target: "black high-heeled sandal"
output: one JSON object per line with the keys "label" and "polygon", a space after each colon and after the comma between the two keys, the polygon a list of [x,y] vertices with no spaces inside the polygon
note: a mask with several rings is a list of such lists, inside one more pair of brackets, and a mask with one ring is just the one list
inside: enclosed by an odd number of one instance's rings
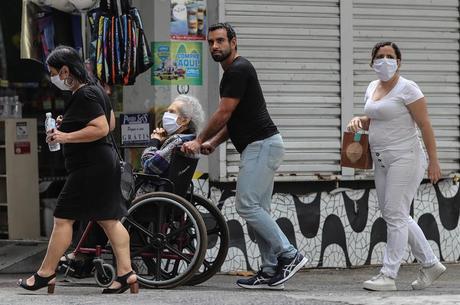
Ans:
{"label": "black high-heeled sandal", "polygon": [[139,285],[137,281],[137,277],[136,276],[136,281],[132,283],[127,283],[128,278],[132,275],[135,274],[132,270],[126,274],[118,277],[114,280],[122,285],[118,288],[107,288],[102,291],[103,294],[118,294],[123,293],[127,290],[130,289],[130,293],[134,294],[139,292]]}
{"label": "black high-heeled sandal", "polygon": [[48,287],[48,294],[53,294],[54,292],[55,287],[55,283],[50,283],[56,276],[56,274],[53,274],[47,277],[43,277],[37,274],[36,272],[33,276],[34,276],[34,284],[32,285],[27,285],[27,280],[21,279],[18,281],[18,285],[26,290],[35,291],[45,287]]}

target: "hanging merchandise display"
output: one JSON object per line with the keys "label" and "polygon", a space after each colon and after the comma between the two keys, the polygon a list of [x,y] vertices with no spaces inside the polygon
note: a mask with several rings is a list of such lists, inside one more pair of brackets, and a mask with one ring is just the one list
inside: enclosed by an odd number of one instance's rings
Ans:
{"label": "hanging merchandise display", "polygon": [[96,4],[97,0],[68,0],[69,2],[75,6],[75,8],[79,10],[80,11],[84,11],[88,10],[93,7]]}
{"label": "hanging merchandise display", "polygon": [[100,80],[105,83],[113,85],[115,84],[130,85],[134,84],[136,76],[148,70],[153,64],[151,57],[151,52],[144,31],[143,25],[140,14],[137,8],[130,6],[128,0],[101,0],[99,7],[89,11],[88,16],[91,32],[91,42],[89,50],[89,57],[94,68],[94,74]]}
{"label": "hanging merchandise display", "polygon": [[70,13],[74,11],[75,11],[75,6],[68,0],[29,0],[32,2],[40,6],[46,6],[51,7],[63,12]]}

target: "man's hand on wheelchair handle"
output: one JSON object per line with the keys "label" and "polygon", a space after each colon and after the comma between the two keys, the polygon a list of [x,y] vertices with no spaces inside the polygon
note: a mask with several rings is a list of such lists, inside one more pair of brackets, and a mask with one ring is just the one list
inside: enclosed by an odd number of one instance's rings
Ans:
{"label": "man's hand on wheelchair handle", "polygon": [[208,155],[214,152],[215,148],[208,140],[201,145],[201,154],[206,155]]}
{"label": "man's hand on wheelchair handle", "polygon": [[190,141],[183,144],[181,148],[181,151],[187,154],[195,154],[200,153],[201,145],[200,141],[194,140],[192,141]]}

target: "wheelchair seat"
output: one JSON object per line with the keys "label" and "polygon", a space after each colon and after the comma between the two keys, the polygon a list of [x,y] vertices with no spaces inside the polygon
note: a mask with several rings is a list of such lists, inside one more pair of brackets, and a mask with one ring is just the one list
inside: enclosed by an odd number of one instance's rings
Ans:
{"label": "wheelchair seat", "polygon": [[171,160],[167,178],[171,181],[174,187],[173,193],[182,197],[185,198],[187,192],[191,184],[193,176],[197,166],[199,159],[191,157],[182,152],[180,148],[176,148],[173,152]]}
{"label": "wheelchair seat", "polygon": [[199,160],[200,159],[191,157],[182,152],[178,146],[172,153],[169,169],[165,176],[165,177],[157,175],[147,174],[141,172],[135,173],[136,189],[137,194],[139,195],[147,193],[161,191],[173,193],[184,198],[189,190],[189,189],[192,184],[192,179]]}

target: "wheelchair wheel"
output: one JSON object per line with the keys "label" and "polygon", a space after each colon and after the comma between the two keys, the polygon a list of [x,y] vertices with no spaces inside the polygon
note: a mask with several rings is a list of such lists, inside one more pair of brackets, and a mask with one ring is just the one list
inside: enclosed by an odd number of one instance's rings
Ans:
{"label": "wheelchair wheel", "polygon": [[[198,271],[186,284],[189,285],[196,285],[205,282],[218,272],[225,261],[227,255],[229,244],[229,233],[226,221],[220,210],[208,199],[195,193],[190,201],[200,213],[206,225],[207,235],[208,241],[206,255],[202,265]],[[186,196],[189,198],[190,194]]]}
{"label": "wheelchair wheel", "polygon": [[109,287],[115,279],[116,277],[116,273],[114,268],[112,265],[104,263],[101,266],[103,270],[100,270],[103,272],[98,272],[98,268],[95,269],[94,276],[96,283],[101,287]]}
{"label": "wheelchair wheel", "polygon": [[137,273],[139,282],[148,288],[172,288],[184,284],[195,274],[202,264],[206,251],[207,242],[206,227],[200,214],[191,203],[179,196],[164,192],[154,192],[140,196],[134,200],[131,207],[128,211],[128,216],[122,220],[130,235],[130,245],[132,264]]}

